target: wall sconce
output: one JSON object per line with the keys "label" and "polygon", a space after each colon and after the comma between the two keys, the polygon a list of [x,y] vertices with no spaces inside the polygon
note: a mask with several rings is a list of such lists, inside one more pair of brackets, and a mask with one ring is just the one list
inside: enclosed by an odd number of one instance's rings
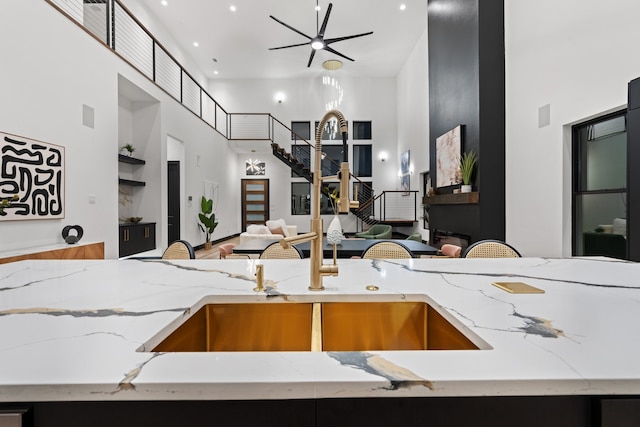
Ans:
{"label": "wall sconce", "polygon": [[379,159],[381,162],[385,162],[387,160],[388,156],[387,152],[383,151],[379,153]]}
{"label": "wall sconce", "polygon": [[277,103],[282,103],[286,98],[285,94],[283,92],[279,92],[275,94],[274,99]]}

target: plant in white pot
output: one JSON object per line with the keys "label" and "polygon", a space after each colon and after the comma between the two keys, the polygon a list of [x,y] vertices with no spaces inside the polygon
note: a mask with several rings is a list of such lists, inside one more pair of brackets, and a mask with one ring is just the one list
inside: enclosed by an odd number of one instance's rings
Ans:
{"label": "plant in white pot", "polygon": [[468,193],[472,191],[472,182],[475,166],[477,162],[478,158],[475,152],[473,150],[463,153],[460,159],[460,171],[462,178],[463,184],[461,187],[461,193]]}
{"label": "plant in white pot", "polygon": [[211,242],[211,236],[218,224],[215,214],[213,211],[213,201],[202,196],[201,203],[201,213],[198,214],[200,222],[198,225],[203,232],[205,232],[205,249],[210,250],[212,245]]}
{"label": "plant in white pot", "polygon": [[121,149],[122,154],[128,156],[132,156],[132,155],[135,150],[135,149],[132,144],[125,144]]}

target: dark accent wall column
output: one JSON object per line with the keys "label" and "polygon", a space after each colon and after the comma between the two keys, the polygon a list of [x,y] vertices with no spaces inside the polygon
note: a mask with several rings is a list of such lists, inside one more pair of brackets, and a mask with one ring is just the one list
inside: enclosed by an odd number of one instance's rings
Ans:
{"label": "dark accent wall column", "polygon": [[430,166],[432,182],[436,182],[436,163],[435,138],[461,124],[465,126],[463,151],[474,150],[479,156],[475,182],[473,191],[479,191],[479,204],[431,205],[430,226],[432,237],[435,229],[470,235],[472,241],[489,238],[505,240],[505,64],[504,55],[504,0],[428,0],[428,25],[430,113]]}
{"label": "dark accent wall column", "polygon": [[636,165],[640,164],[640,77],[629,83],[628,88],[627,144],[627,230],[628,251],[629,259],[638,262],[640,261],[640,168]]}

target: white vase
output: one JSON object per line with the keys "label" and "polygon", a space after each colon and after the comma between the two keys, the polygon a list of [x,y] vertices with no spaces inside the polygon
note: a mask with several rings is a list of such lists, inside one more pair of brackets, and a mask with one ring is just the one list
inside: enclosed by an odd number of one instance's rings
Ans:
{"label": "white vase", "polygon": [[330,244],[339,244],[344,238],[340,221],[338,215],[335,215],[328,227],[327,232],[327,242]]}
{"label": "white vase", "polygon": [[472,185],[461,185],[461,193],[468,193],[472,192]]}

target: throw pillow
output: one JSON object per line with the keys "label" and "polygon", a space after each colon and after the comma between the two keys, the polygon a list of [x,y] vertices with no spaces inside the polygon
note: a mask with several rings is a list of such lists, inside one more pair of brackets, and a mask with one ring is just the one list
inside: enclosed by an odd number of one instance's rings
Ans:
{"label": "throw pillow", "polygon": [[252,224],[247,226],[247,233],[250,234],[259,234],[270,235],[271,233],[268,227],[261,225],[256,224]]}
{"label": "throw pillow", "polygon": [[618,218],[614,218],[612,226],[612,230],[613,234],[617,234],[621,235],[626,236],[626,219]]}
{"label": "throw pillow", "polygon": [[285,232],[284,231],[281,227],[276,227],[278,228],[271,228],[270,231],[272,235],[278,234],[284,236],[285,236]]}
{"label": "throw pillow", "polygon": [[[289,237],[288,231],[286,223],[283,219],[279,219],[275,220],[269,220],[266,222],[266,226],[268,227],[272,234],[281,234],[285,237]],[[280,229],[280,232],[275,230]]]}

